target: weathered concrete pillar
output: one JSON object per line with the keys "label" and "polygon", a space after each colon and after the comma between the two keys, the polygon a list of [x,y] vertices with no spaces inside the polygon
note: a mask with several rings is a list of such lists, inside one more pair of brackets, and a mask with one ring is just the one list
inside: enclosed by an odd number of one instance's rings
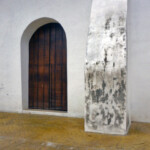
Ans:
{"label": "weathered concrete pillar", "polygon": [[126,27],[127,5],[127,0],[93,0],[91,12],[90,25],[89,30],[87,50],[86,58],[85,73],[85,87],[86,91],[85,110],[85,131],[112,134],[126,134],[130,125],[130,121],[128,112],[127,101],[127,71],[126,62],[127,58],[126,43]]}

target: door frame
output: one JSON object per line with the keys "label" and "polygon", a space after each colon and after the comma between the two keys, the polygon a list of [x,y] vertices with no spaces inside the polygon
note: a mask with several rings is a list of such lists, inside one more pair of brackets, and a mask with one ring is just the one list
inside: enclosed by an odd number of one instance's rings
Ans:
{"label": "door frame", "polygon": [[[42,114],[46,114],[62,116],[66,116],[66,115],[68,112],[68,104],[67,107],[67,111],[65,112],[61,111],[49,110],[30,110],[28,105],[29,99],[28,97],[29,93],[28,89],[29,87],[29,53],[29,42],[32,36],[37,29],[46,24],[51,23],[57,23],[61,24],[59,22],[53,19],[49,18],[41,18],[34,21],[30,24],[27,26],[22,35],[21,42],[21,77],[22,83],[22,109],[21,111],[25,113],[31,113]],[[67,83],[67,105],[68,103],[68,81]],[[66,48],[67,46],[67,35],[66,37]],[[67,72],[67,82],[68,80],[68,70]],[[67,54],[67,63],[68,61],[68,52]],[[67,71],[68,69],[68,62],[67,64]],[[66,33],[64,29],[65,34],[66,36]]]}

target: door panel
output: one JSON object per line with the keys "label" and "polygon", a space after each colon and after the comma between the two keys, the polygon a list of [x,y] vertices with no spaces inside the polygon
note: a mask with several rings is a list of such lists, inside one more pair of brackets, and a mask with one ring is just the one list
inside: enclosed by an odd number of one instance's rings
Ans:
{"label": "door panel", "polygon": [[29,108],[34,109],[42,109],[59,110],[66,111],[67,109],[67,55],[66,38],[65,33],[63,29],[60,24],[56,23],[52,23],[44,26],[43,26],[36,31],[32,37],[29,44]]}

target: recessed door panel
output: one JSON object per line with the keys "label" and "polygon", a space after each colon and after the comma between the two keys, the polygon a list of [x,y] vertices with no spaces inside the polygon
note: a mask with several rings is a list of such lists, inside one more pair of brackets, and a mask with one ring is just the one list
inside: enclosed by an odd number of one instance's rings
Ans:
{"label": "recessed door panel", "polygon": [[44,26],[43,26],[36,31],[32,37],[29,44],[29,108],[32,109],[40,109],[59,110],[66,111],[67,109],[67,55],[66,38],[65,33],[63,29],[60,24],[56,23],[52,23]]}

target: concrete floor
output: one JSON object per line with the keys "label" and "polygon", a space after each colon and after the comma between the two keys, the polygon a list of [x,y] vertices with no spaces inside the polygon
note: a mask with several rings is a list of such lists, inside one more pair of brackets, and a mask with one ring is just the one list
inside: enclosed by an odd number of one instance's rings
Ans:
{"label": "concrete floor", "polygon": [[82,119],[71,118],[59,117],[50,116],[36,115],[24,114],[4,113],[0,113],[0,150],[58,150],[150,150],[150,124],[142,123],[132,123],[128,136],[118,136],[106,135],[91,133],[84,133],[84,120]]}

